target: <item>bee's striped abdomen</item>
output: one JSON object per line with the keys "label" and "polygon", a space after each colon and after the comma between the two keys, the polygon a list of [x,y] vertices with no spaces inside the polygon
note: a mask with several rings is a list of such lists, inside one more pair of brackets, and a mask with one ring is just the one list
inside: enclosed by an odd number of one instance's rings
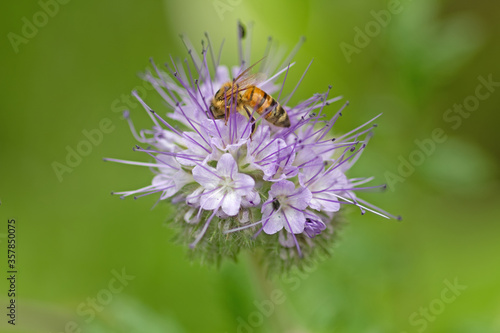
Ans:
{"label": "bee's striped abdomen", "polygon": [[252,108],[259,114],[264,115],[264,118],[269,122],[277,126],[284,127],[290,127],[290,122],[287,114],[283,107],[270,95],[265,92],[256,86],[252,86],[246,90],[242,97],[244,103],[248,104]]}

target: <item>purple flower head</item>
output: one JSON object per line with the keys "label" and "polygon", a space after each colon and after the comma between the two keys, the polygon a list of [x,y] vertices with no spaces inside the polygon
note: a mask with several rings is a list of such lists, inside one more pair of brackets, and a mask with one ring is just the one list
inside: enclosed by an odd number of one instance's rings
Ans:
{"label": "purple flower head", "polygon": [[[370,137],[374,119],[345,134],[333,138],[332,131],[347,103],[330,115],[326,108],[342,98],[329,96],[331,87],[324,93],[316,94],[294,105],[289,101],[298,90],[301,80],[289,92],[284,88],[288,73],[294,64],[290,63],[293,53],[281,61],[278,50],[270,45],[264,59],[254,67],[264,79],[254,84],[275,102],[263,111],[259,109],[265,100],[256,105],[244,102],[238,90],[226,98],[227,110],[223,118],[216,120],[210,106],[216,93],[226,82],[231,82],[250,66],[250,52],[240,52],[239,66],[231,68],[219,64],[220,55],[214,56],[211,42],[207,35],[200,58],[187,39],[188,57],[182,61],[171,61],[160,67],[151,61],[152,68],[142,77],[151,84],[172,111],[166,113],[153,111],[136,92],[132,93],[149,115],[153,123],[152,128],[137,132],[126,111],[125,116],[137,141],[141,144],[135,150],[146,154],[149,162],[137,162],[114,159],[107,160],[148,167],[155,173],[151,184],[137,190],[115,192],[123,197],[132,195],[136,198],[151,194],[158,194],[158,201],[172,202],[179,216],[176,220],[181,241],[188,244],[204,258],[218,262],[221,257],[234,257],[241,248],[262,248],[289,266],[293,258],[309,257],[319,248],[331,241],[332,231],[343,206],[356,206],[363,212],[370,211],[387,218],[395,217],[357,197],[355,191],[376,188],[364,185],[372,178],[349,179],[345,174],[359,158]],[[276,111],[277,105],[281,105],[289,116],[290,127],[281,127],[265,119],[268,113]],[[247,103],[244,108],[237,103]]]}

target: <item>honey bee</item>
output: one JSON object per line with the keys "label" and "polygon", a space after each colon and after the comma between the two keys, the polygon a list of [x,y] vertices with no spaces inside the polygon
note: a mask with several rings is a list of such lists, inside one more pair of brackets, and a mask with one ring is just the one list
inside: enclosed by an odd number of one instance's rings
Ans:
{"label": "honey bee", "polygon": [[253,131],[255,128],[255,120],[252,115],[254,111],[262,116],[267,121],[275,126],[284,127],[290,127],[290,120],[286,111],[273,97],[255,85],[260,76],[257,74],[249,74],[251,68],[255,66],[261,60],[246,69],[237,77],[231,81],[224,83],[220,89],[215,94],[211,102],[210,111],[215,119],[226,119],[226,124],[228,119],[231,109],[241,113],[249,117],[253,123]]}

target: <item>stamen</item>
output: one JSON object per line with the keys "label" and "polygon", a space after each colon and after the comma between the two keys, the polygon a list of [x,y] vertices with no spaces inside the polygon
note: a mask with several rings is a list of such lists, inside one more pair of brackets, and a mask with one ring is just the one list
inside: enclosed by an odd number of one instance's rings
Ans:
{"label": "stamen", "polygon": [[355,187],[356,186],[362,185],[371,181],[374,180],[375,177],[371,176],[373,177],[355,178],[351,178],[349,181],[351,185]]}
{"label": "stamen", "polygon": [[157,67],[153,59],[154,58],[150,58],[150,61],[157,75],[161,80],[165,88],[169,91],[170,95],[172,95],[172,99],[162,90],[164,89],[157,89],[158,84],[154,78],[151,74],[149,74],[149,78],[151,79],[147,80],[154,86],[156,91],[158,91],[167,102],[174,108],[175,104],[172,100],[176,102],[178,102],[178,101],[175,95],[170,91],[166,82],[163,76]]}
{"label": "stamen", "polygon": [[149,189],[153,189],[156,187],[153,185],[148,185],[148,186],[141,188],[137,190],[129,191],[113,192],[110,194],[115,195],[122,195],[121,197],[122,199],[133,194],[140,193],[147,191],[151,190]]}
{"label": "stamen", "polygon": [[301,83],[307,72],[312,64],[313,60],[311,60],[311,61],[304,72],[302,76],[298,82],[294,89],[289,96],[286,97],[284,103],[283,101],[283,105],[286,105],[294,94]]}
{"label": "stamen", "polygon": [[[199,108],[199,111],[200,109],[203,113],[203,108],[199,103],[198,99],[193,95],[191,90],[185,83],[178,75],[176,75],[177,81],[183,86],[185,90],[188,94],[192,102],[193,101]],[[173,64],[175,70],[177,71],[177,68],[171,56],[171,60]],[[179,104],[180,106],[180,103]]]}
{"label": "stamen", "polygon": [[[290,64],[285,68],[281,70],[271,77],[264,81],[259,84],[259,86],[263,86],[268,83],[271,82],[272,82],[284,72],[288,73],[288,70],[289,68],[294,66],[295,64],[295,62]],[[285,78],[286,80],[286,76],[285,74]],[[284,81],[283,84],[284,86]],[[279,101],[279,98],[278,99]]]}
{"label": "stamen", "polygon": [[217,66],[216,61],[214,55],[210,38],[208,32],[205,32],[205,36],[207,39],[208,47],[212,61],[214,73],[216,73],[218,65]]}
{"label": "stamen", "polygon": [[354,133],[354,134],[346,138],[341,138],[343,137],[338,138],[341,140],[352,140],[350,139],[356,138],[363,135],[363,134],[368,133],[368,136],[370,136],[372,135],[371,131],[375,128],[377,127],[375,123],[374,125],[373,125],[367,129],[364,130],[358,133]]}
{"label": "stamen", "polygon": [[217,68],[219,67],[222,51],[225,40],[225,38],[224,38],[221,43],[218,56],[217,59]]}
{"label": "stamen", "polygon": [[245,29],[241,22],[242,21],[238,21],[237,32],[238,36],[237,41],[238,39],[238,51],[240,63],[241,68],[242,67],[244,67],[245,63],[243,56],[243,53],[242,40],[244,37],[244,33]]}
{"label": "stamen", "polygon": [[[136,145],[137,149],[142,150],[142,151],[147,153],[148,155],[152,157],[157,161],[160,163],[177,170],[179,170],[179,169],[174,167],[170,165],[164,161],[160,159],[156,156],[154,156],[154,155],[138,146],[137,147]],[[156,167],[158,167],[157,165]]]}
{"label": "stamen", "polygon": [[149,193],[145,193],[137,196],[134,196],[134,200],[137,200],[138,198],[153,194],[155,193],[167,191],[165,190],[175,187],[175,185],[170,185],[172,186],[166,186],[168,187],[158,189],[150,192]]}
{"label": "stamen", "polygon": [[246,63],[250,63],[251,47],[252,38],[253,26],[253,22],[249,22],[247,26],[246,37],[245,35],[246,43],[244,62]]}
{"label": "stamen", "polygon": [[[272,42],[272,38],[273,37],[269,36],[267,42],[263,57],[269,59],[268,57],[270,50]],[[266,61],[265,61],[261,63],[259,70],[259,72],[264,73],[264,68],[267,63]]]}
{"label": "stamen", "polygon": [[[189,117],[187,117],[187,116],[180,105],[177,106],[185,118],[191,126],[205,142],[207,144],[210,148],[210,144],[201,133],[193,123]],[[201,124],[197,123],[200,127],[202,127]],[[211,152],[206,149],[204,149],[208,152]]]}
{"label": "stamen", "polygon": [[[349,163],[348,162],[349,168],[353,166],[361,156],[361,153],[357,154]],[[366,146],[370,140],[373,135],[373,134],[371,131],[366,137],[364,141],[364,146]]]}
{"label": "stamen", "polygon": [[206,222],[201,231],[195,239],[189,246],[192,250],[195,247],[202,238],[206,232],[211,221],[215,215],[218,209],[215,209],[212,214]]}
{"label": "stamen", "polygon": [[321,107],[318,113],[318,117],[316,119],[312,124],[312,128],[313,127],[317,124],[318,119],[319,119],[321,114],[323,110],[325,105],[327,105],[327,99],[331,90],[331,88],[333,87],[329,86],[327,91],[324,95],[324,102],[320,104],[321,106]]}
{"label": "stamen", "polygon": [[139,135],[136,131],[135,126],[134,126],[132,121],[130,118],[130,114],[129,110],[125,110],[123,113],[123,117],[125,118],[128,123],[133,136],[138,141],[144,143],[146,142],[146,138],[144,137],[139,136]]}
{"label": "stamen", "polygon": [[[391,218],[401,221],[402,219],[402,217],[398,215],[398,216],[393,215],[382,209],[362,199],[357,198],[357,202],[358,201],[369,207],[374,209],[386,215]],[[367,210],[371,211],[370,209],[366,208]]]}
{"label": "stamen", "polygon": [[378,118],[383,114],[381,113],[379,114],[370,120],[363,124],[352,130],[347,133],[346,133],[338,138],[336,139],[339,140],[343,140],[341,139],[349,135],[350,135],[355,132],[369,124]]}
{"label": "stamen", "polygon": [[[259,149],[262,144],[269,133],[271,128],[267,127],[264,129],[268,131],[265,133],[263,133],[262,138],[260,142],[257,146],[252,152],[251,155],[256,155],[255,153],[257,149]],[[272,141],[269,143],[262,149],[265,149]]]}
{"label": "stamen", "polygon": [[[132,165],[143,166],[152,167],[157,168],[162,166],[156,163],[152,163],[140,162],[124,160],[111,158],[103,158],[104,161],[116,162],[119,163]],[[171,168],[175,170],[181,170],[166,163],[162,163],[164,164]]]}
{"label": "stamen", "polygon": [[[213,86],[213,85],[210,73],[208,66],[207,59],[207,54],[206,49],[205,52],[203,54],[203,60],[204,68],[206,69],[207,73],[207,79],[210,85],[212,94],[213,96],[215,93]],[[215,74],[216,76],[216,73]]]}
{"label": "stamen", "polygon": [[284,61],[283,61],[281,66],[279,67],[283,67],[287,65],[286,64],[290,63],[290,62],[295,56],[302,46],[306,40],[306,38],[305,36],[301,36],[299,40],[295,46]]}
{"label": "stamen", "polygon": [[[323,134],[319,137],[317,141],[318,141],[322,140],[334,125],[339,117],[342,115],[342,111],[349,105],[349,101],[347,101],[340,109],[335,115],[325,126],[323,130]],[[339,140],[339,138],[336,139]]]}
{"label": "stamen", "polygon": [[200,155],[190,154],[174,153],[170,152],[160,151],[152,149],[143,149],[137,146],[132,150],[137,151],[143,152],[156,153],[161,155],[172,156],[178,158],[189,160],[190,160],[196,163],[204,160],[204,156]]}
{"label": "stamen", "polygon": [[[168,93],[164,91],[157,81],[151,74],[147,74],[145,77],[146,80],[151,83],[154,88],[167,103],[171,108],[173,110],[175,110],[175,106],[178,102],[177,98],[173,92],[168,88],[167,83],[163,81],[164,84],[166,89],[167,89]],[[172,98],[169,96],[172,95]]]}
{"label": "stamen", "polygon": [[285,211],[283,211],[283,215],[288,226],[290,230],[290,234],[291,233],[294,240],[295,244],[296,245],[299,257],[302,258],[303,256],[298,242],[292,228],[291,227],[290,222],[289,222],[287,217]]}
{"label": "stamen", "polygon": [[286,80],[289,70],[289,69],[291,66],[289,63],[288,66],[287,65],[285,76],[283,80],[279,94],[277,100],[279,101],[281,97],[282,92],[285,84]]}
{"label": "stamen", "polygon": [[187,59],[186,57],[184,60],[185,66],[186,64],[187,71],[189,75],[189,82],[191,82],[193,86],[193,91],[195,88],[195,83],[193,79],[191,71],[188,60]]}
{"label": "stamen", "polygon": [[146,111],[151,111],[147,113],[151,118],[155,125],[159,127],[159,124],[153,115],[152,117],[151,114],[149,113],[154,111],[147,106],[147,105],[138,94],[136,90],[132,91],[132,95],[137,99]]}
{"label": "stamen", "polygon": [[174,66],[176,69],[178,75],[177,76],[177,77],[182,79],[185,83],[186,81],[186,91],[191,91],[194,89],[192,85],[192,80],[190,81],[186,74],[183,64],[183,63],[179,57],[176,57],[175,60]]}
{"label": "stamen", "polygon": [[250,228],[263,222],[261,220],[241,227],[239,227],[232,229],[224,231],[222,232],[225,234],[227,234],[235,232],[246,229]]}
{"label": "stamen", "polygon": [[201,63],[201,62],[196,53],[194,56],[192,51],[194,48],[189,39],[185,38],[185,36],[181,34],[180,37],[190,56],[197,73],[200,75]]}

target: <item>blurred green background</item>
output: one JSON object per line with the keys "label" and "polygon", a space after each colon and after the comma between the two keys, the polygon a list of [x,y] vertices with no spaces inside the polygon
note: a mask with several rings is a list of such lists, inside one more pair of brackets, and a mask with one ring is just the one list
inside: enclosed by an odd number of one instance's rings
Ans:
{"label": "blurred green background", "polygon": [[[2,2],[0,12],[1,42],[0,139],[0,259],[0,332],[280,332],[276,321],[296,332],[500,332],[500,268],[498,264],[500,219],[498,123],[500,119],[500,91],[498,87],[468,115],[448,123],[443,117],[452,105],[472,101],[481,76],[499,82],[500,4],[492,1],[402,1],[385,25],[375,23],[374,13],[393,8],[390,1],[257,1],[239,0],[201,1],[73,1],[47,9],[53,12],[44,23],[41,4],[36,1]],[[352,210],[346,216],[350,223],[343,229],[333,257],[319,263],[309,272],[272,283],[283,292],[282,303],[268,307],[269,296],[256,286],[256,276],[244,255],[238,263],[227,262],[218,270],[189,263],[184,249],[169,242],[174,233],[164,225],[176,208],[162,205],[150,210],[156,198],[121,200],[109,192],[142,187],[152,180],[148,169],[102,162],[103,156],[145,161],[145,156],[132,151],[134,140],[125,121],[113,109],[114,102],[143,84],[136,74],[147,67],[151,56],[160,64],[174,56],[187,56],[178,34],[185,33],[197,47],[206,30],[216,46],[225,38],[223,64],[236,65],[236,21],[253,22],[253,60],[259,60],[269,36],[289,51],[303,34],[307,37],[285,88],[289,93],[312,57],[315,61],[292,102],[300,101],[332,84],[333,94],[345,96],[351,103],[334,130],[342,134],[383,111],[375,136],[350,177],[375,176],[379,184],[388,182],[388,175],[397,175],[403,159],[418,158],[414,171],[395,181],[385,193],[367,193],[362,197],[404,218],[401,223]],[[18,307],[16,327],[7,324],[6,238],[8,218],[17,219]],[[85,137],[82,131],[96,129],[105,117],[111,122],[111,131],[59,181],[51,163],[65,163],[68,146],[74,149]],[[447,135],[428,156],[420,152],[415,140],[428,142],[437,127]],[[110,293],[110,281],[123,269],[132,278],[116,293]],[[138,106],[130,109],[138,128],[151,126],[147,114]],[[447,283],[456,281],[467,288],[450,301]],[[24,20],[39,20],[39,31],[29,31]],[[371,34],[356,45],[356,27]],[[348,44],[357,49],[347,57],[340,46]],[[93,311],[89,302],[97,296],[101,301]],[[153,103],[159,99],[150,92],[146,98]],[[333,115],[340,104],[329,106]]]}

